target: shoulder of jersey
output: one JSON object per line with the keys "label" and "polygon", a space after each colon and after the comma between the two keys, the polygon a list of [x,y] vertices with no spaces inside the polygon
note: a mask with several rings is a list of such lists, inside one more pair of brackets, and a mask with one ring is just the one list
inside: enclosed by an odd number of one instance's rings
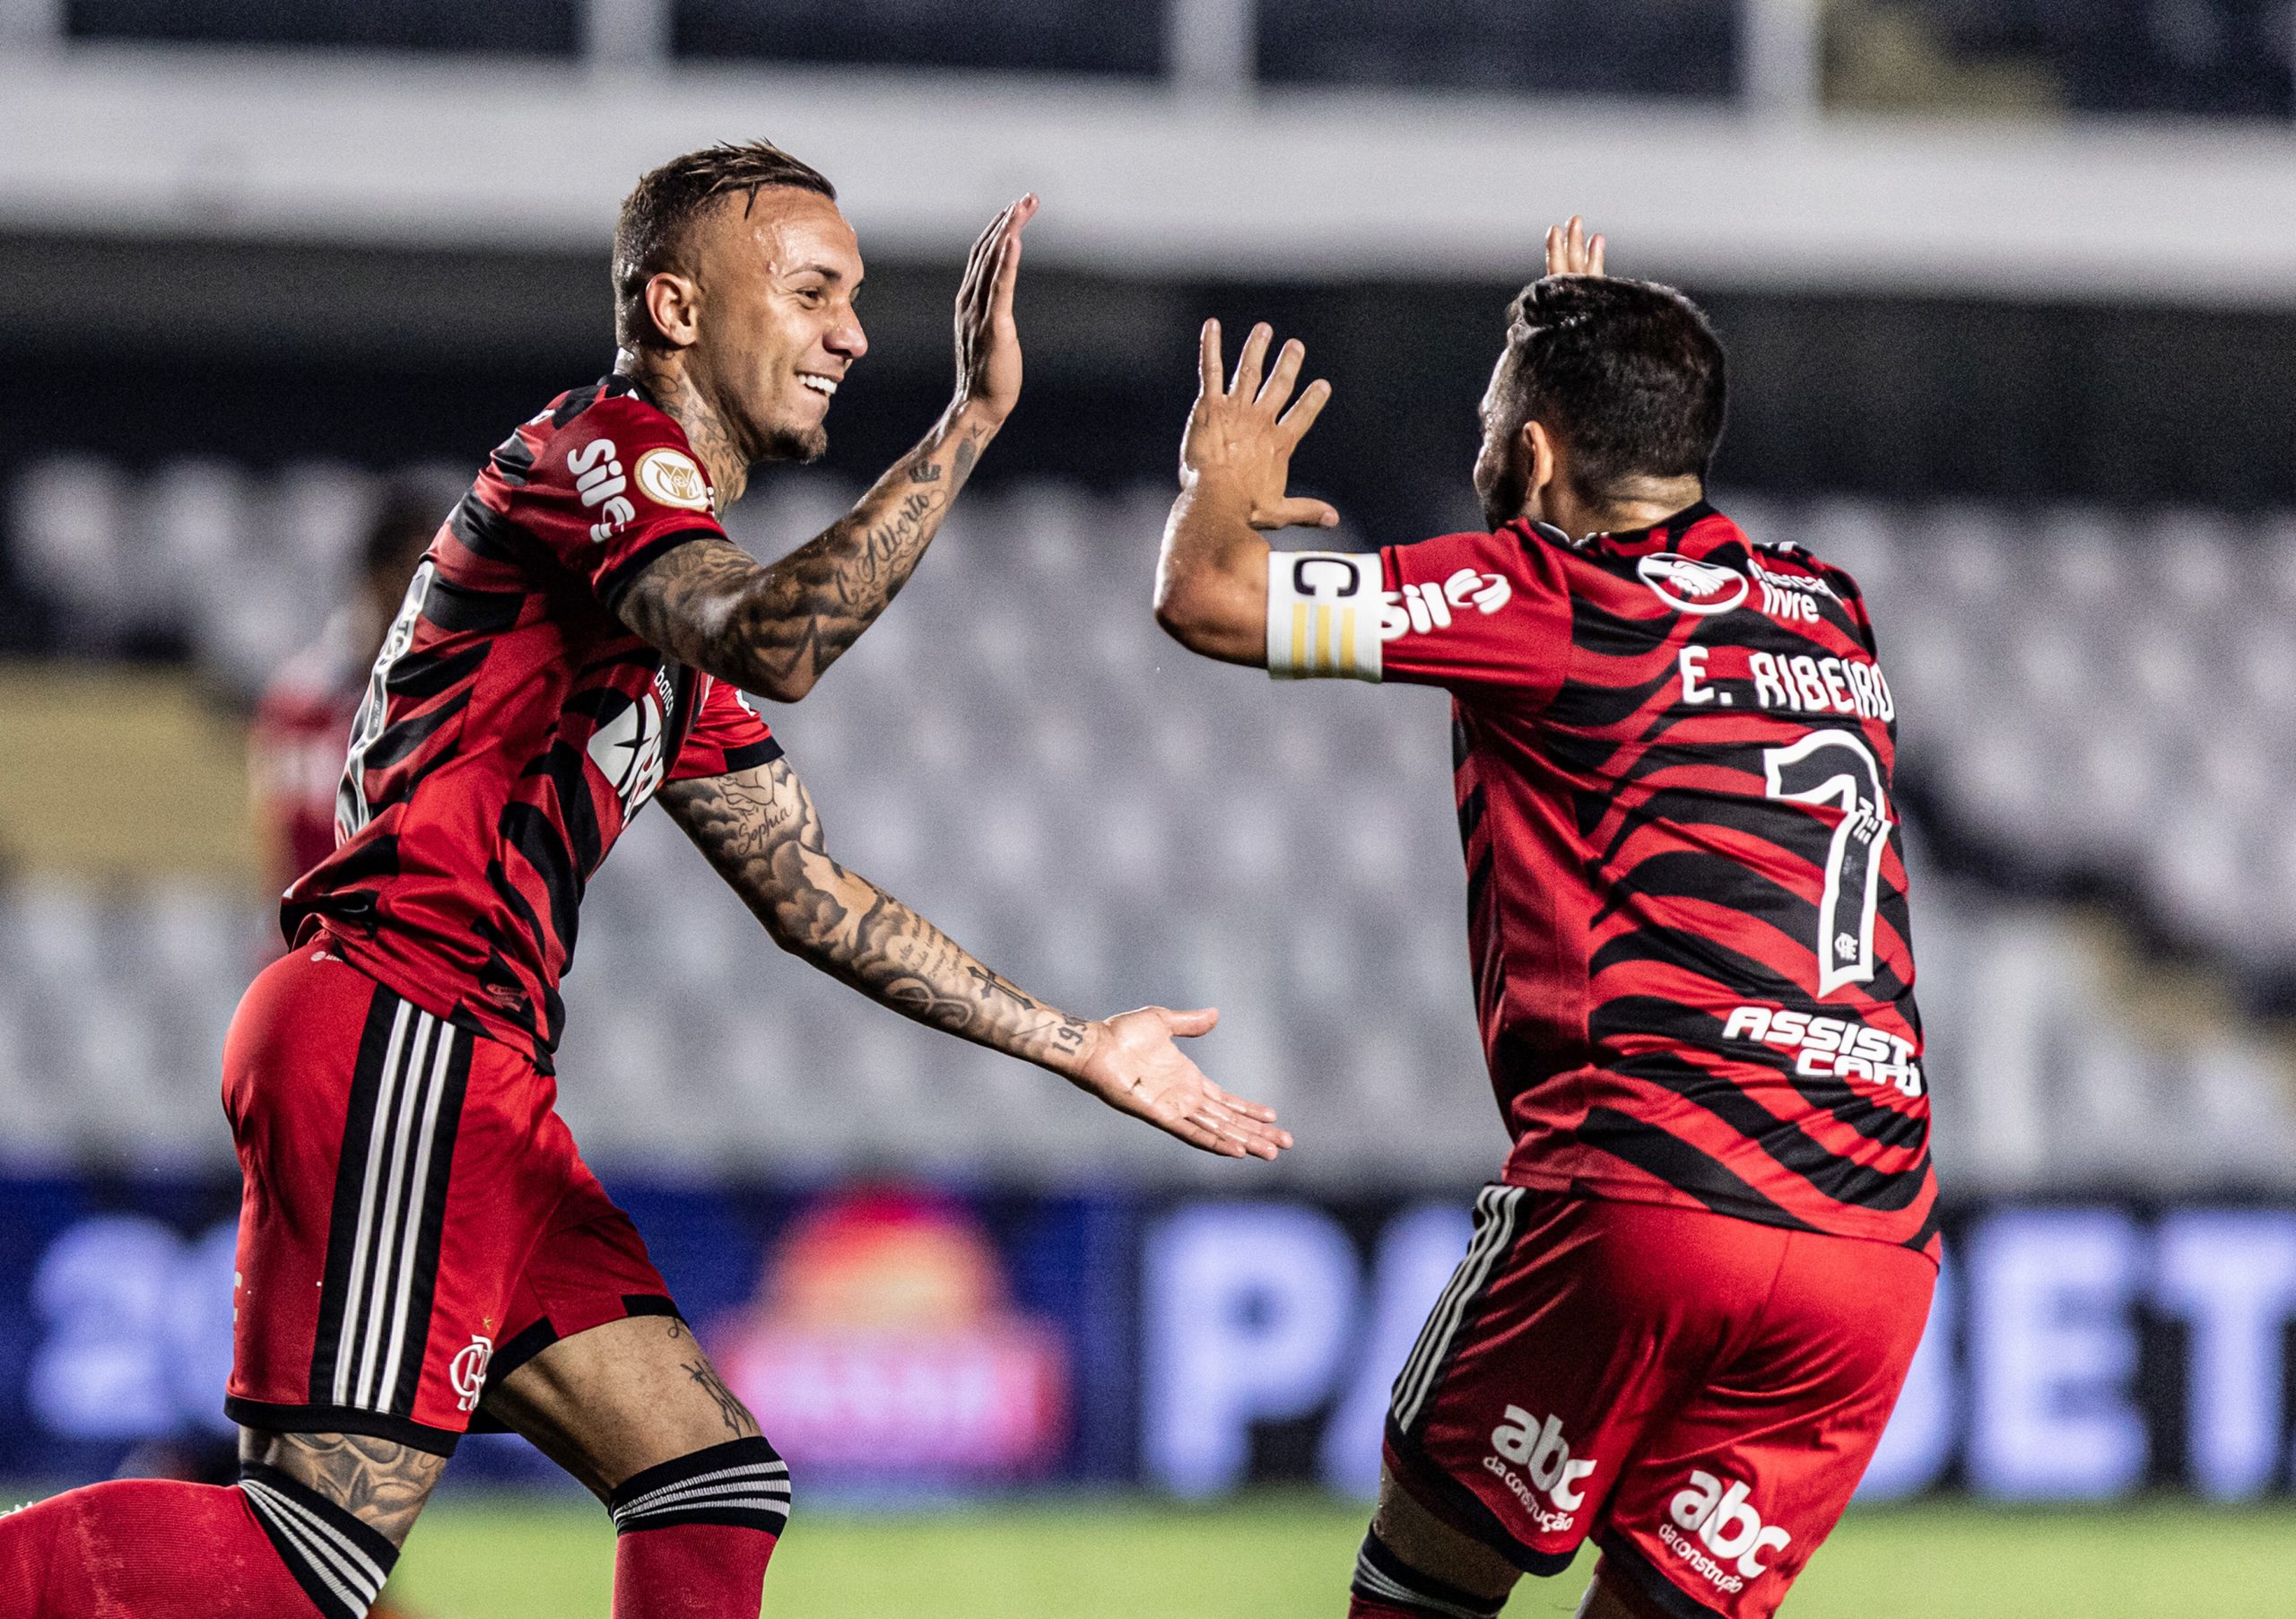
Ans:
{"label": "shoulder of jersey", "polygon": [[562,397],[545,415],[556,434],[568,433],[572,440],[563,457],[566,472],[580,491],[622,480],[657,505],[707,513],[712,509],[711,486],[681,426],[667,413],[632,390],[581,389]]}
{"label": "shoulder of jersey", "polygon": [[1756,539],[1750,535],[1747,544],[1765,556],[1796,566],[1822,579],[1845,599],[1862,596],[1854,578],[1846,569],[1820,558],[1798,544],[1786,541]]}

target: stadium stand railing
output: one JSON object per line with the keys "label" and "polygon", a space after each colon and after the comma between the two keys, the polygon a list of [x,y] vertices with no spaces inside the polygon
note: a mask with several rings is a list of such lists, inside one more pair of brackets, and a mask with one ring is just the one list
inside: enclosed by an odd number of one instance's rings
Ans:
{"label": "stadium stand railing", "polygon": [[[2296,107],[2284,7],[2247,0],[2107,4],[2087,0],[1449,0],[1405,7],[1373,0],[1177,0],[1114,9],[1088,0],[855,0],[829,10],[784,0],[647,0],[610,8],[617,19],[634,15],[650,49],[674,61],[982,69],[1144,80],[1187,72],[1187,30],[1208,26],[1240,35],[1240,66],[1263,83],[1283,86],[1368,85],[1483,93],[1728,100],[1761,84],[1744,61],[1755,13],[1781,11],[1814,34],[1824,104],[1845,108],[2041,117],[2063,112],[2285,118]],[[600,21],[600,0],[409,0],[382,8],[340,0],[241,0],[232,6],[189,7],[141,0],[78,0],[57,9],[65,41],[454,53],[544,61],[626,53],[628,24]]]}

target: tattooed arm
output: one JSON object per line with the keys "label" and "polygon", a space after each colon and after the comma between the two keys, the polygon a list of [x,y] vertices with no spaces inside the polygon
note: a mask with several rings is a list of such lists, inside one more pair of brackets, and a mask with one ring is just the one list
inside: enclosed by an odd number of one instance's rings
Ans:
{"label": "tattooed arm", "polygon": [[670,657],[742,688],[781,701],[796,701],[863,632],[904,585],[935,535],[992,429],[966,421],[953,408],[916,449],[881,478],[846,517],[800,548],[763,566],[729,541],[711,535],[680,545],[641,572],[621,602],[620,614],[629,628]]}
{"label": "tattooed arm", "polygon": [[239,1447],[242,1461],[276,1468],[352,1513],[396,1545],[402,1545],[447,1462],[445,1458],[387,1440],[355,1434],[277,1432],[242,1428]]}
{"label": "tattooed arm", "polygon": [[[620,614],[630,629],[679,661],[776,701],[797,701],[883,610],[909,578],[979,457],[1018,401],[1022,362],[1013,309],[1022,228],[1036,207],[1031,195],[1000,213],[972,248],[956,304],[957,395],[935,428],[867,492],[847,516],[811,541],[770,565],[760,565],[732,543],[710,536],[679,546],[640,573],[620,603]],[[711,468],[722,500],[736,496],[747,468],[716,409],[679,371],[652,372],[659,359],[640,354],[630,360]]]}
{"label": "tattooed arm", "polygon": [[897,1012],[934,1027],[1048,1068],[1107,1102],[1210,1153],[1273,1159],[1292,1138],[1274,1126],[1273,1110],[1231,1095],[1211,1082],[1175,1047],[1174,1037],[1203,1034],[1213,1025],[1217,1013],[1144,1008],[1100,1022],[1082,1020],[1031,996],[976,959],[929,921],[829,856],[812,800],[786,759],[755,770],[665,786],[658,794],[665,806],[782,947]]}

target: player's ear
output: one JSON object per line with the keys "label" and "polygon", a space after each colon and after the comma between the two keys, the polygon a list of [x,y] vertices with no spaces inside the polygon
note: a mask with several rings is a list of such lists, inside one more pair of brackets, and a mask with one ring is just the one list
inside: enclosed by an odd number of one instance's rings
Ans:
{"label": "player's ear", "polygon": [[1534,419],[1526,421],[1519,431],[1518,448],[1524,474],[1525,505],[1526,511],[1536,512],[1544,509],[1544,492],[1556,484],[1561,466],[1556,440],[1543,423]]}
{"label": "player's ear", "polygon": [[647,283],[642,295],[648,316],[660,341],[676,349],[691,346],[698,341],[700,291],[696,283],[683,275],[667,271],[656,273]]}

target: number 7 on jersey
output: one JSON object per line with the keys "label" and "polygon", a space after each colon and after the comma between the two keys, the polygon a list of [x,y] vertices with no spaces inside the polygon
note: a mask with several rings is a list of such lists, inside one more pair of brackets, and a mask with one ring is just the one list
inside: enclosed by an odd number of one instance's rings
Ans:
{"label": "number 7 on jersey", "polygon": [[1773,800],[1809,805],[1832,805],[1843,812],[1828,847],[1814,944],[1819,971],[1817,993],[1821,998],[1845,984],[1870,981],[1874,975],[1873,936],[1883,851],[1890,824],[1878,765],[1865,743],[1847,731],[1815,730],[1796,743],[1763,753],[1768,796]]}

